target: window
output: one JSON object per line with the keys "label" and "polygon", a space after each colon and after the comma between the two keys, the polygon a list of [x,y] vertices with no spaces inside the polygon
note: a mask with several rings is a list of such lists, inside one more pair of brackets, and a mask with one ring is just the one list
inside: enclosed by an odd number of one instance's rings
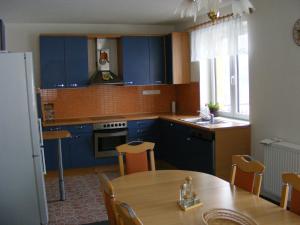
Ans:
{"label": "window", "polygon": [[241,119],[249,119],[249,78],[248,55],[248,44],[247,21],[235,20],[229,21],[204,29],[200,30],[191,35],[192,51],[192,60],[199,61],[200,63],[200,102],[202,107],[209,102],[219,103],[220,107],[219,114],[223,116]]}

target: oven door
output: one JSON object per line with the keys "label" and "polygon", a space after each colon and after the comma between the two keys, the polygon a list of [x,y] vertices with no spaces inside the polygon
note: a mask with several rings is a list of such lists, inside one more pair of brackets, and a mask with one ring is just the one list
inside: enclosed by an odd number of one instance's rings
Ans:
{"label": "oven door", "polygon": [[128,135],[127,129],[118,129],[114,130],[98,130],[94,131],[94,143],[95,157],[97,158],[108,157],[117,156],[116,146],[124,144],[127,142],[127,133]]}

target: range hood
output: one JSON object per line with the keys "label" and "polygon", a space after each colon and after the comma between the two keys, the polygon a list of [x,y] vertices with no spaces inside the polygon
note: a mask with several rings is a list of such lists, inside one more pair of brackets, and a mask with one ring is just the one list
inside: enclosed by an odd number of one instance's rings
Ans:
{"label": "range hood", "polygon": [[123,80],[121,76],[119,75],[118,74],[118,65],[117,44],[117,40],[115,39],[97,39],[96,42],[96,61],[97,59],[96,65],[97,69],[95,73],[91,76],[90,80],[90,84],[123,84]]}

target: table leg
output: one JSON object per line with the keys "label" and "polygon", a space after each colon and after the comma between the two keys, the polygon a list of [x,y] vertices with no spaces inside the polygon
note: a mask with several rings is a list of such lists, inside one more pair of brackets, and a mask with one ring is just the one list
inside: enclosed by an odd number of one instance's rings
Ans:
{"label": "table leg", "polygon": [[59,186],[60,196],[60,200],[63,201],[66,199],[65,196],[64,180],[63,173],[63,165],[62,154],[61,139],[58,139],[58,158],[59,174]]}

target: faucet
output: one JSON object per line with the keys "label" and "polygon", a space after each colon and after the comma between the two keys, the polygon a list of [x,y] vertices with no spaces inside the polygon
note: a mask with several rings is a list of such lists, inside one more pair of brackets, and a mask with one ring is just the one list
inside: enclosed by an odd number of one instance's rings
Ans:
{"label": "faucet", "polygon": [[210,121],[210,123],[214,123],[214,114],[210,113],[208,114],[204,113],[200,110],[196,111],[198,112],[200,117],[204,120]]}
{"label": "faucet", "polygon": [[213,124],[214,122],[214,114],[210,113],[210,123]]}

